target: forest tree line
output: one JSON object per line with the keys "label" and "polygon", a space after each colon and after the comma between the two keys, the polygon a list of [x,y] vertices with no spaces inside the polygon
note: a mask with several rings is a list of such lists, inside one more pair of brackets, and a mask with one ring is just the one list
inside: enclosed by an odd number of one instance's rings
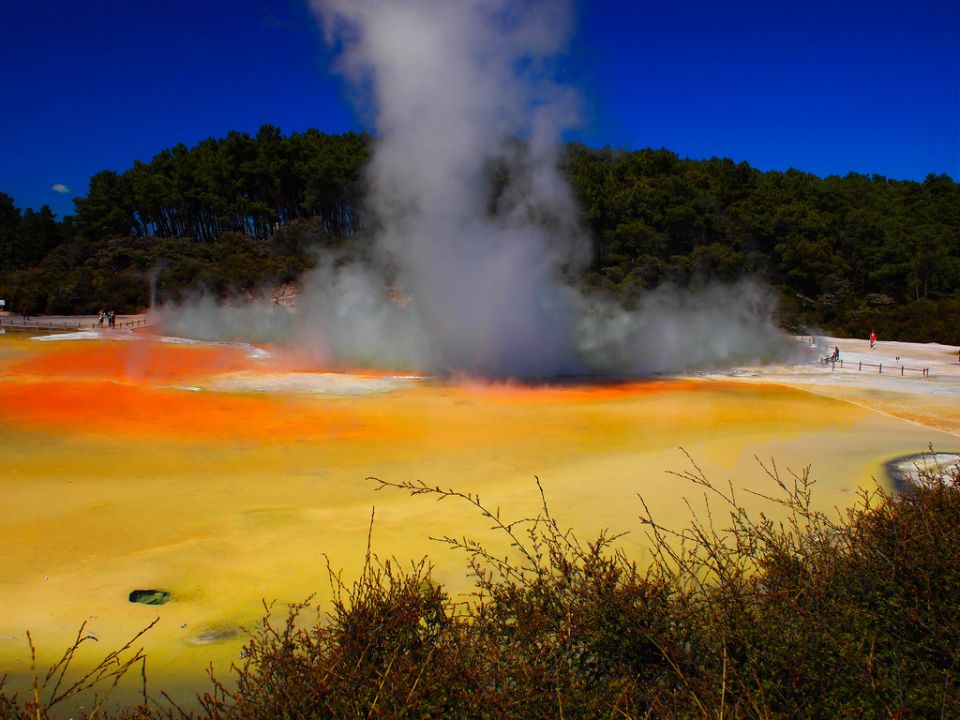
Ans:
{"label": "forest tree line", "polygon": [[[728,159],[688,160],[666,150],[625,151],[568,144],[561,164],[580,204],[583,225],[593,244],[593,261],[581,281],[632,302],[644,291],[666,282],[684,286],[714,279],[730,281],[749,275],[769,283],[779,293],[781,321],[790,329],[813,327],[839,334],[862,335],[875,328],[882,338],[960,343],[960,185],[946,175],[930,175],[922,183],[853,174],[822,179],[796,170],[764,172]],[[148,306],[152,276],[160,300],[175,299],[198,287],[217,293],[254,290],[259,285],[292,281],[312,263],[311,246],[363,243],[374,229],[374,221],[363,208],[363,173],[374,139],[362,134],[329,135],[314,130],[286,135],[273,126],[263,126],[255,136],[238,132],[202,141],[192,149],[180,144],[122,172],[104,171],[92,177],[87,195],[75,199],[76,214],[58,220],[49,208],[19,210],[11,197],[0,192],[0,294],[10,308],[29,307],[34,313],[92,313],[104,305],[128,313]]]}

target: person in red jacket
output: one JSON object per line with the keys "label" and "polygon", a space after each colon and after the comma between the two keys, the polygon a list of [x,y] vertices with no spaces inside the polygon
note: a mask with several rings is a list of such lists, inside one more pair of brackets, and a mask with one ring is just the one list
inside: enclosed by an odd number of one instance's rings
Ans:
{"label": "person in red jacket", "polygon": [[877,337],[875,331],[871,331],[870,338],[869,336],[870,346],[870,350],[874,349]]}

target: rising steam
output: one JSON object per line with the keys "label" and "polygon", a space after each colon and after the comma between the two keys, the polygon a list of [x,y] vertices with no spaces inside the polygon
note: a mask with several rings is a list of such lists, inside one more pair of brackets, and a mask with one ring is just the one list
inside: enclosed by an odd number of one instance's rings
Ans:
{"label": "rising steam", "polygon": [[572,7],[564,0],[311,0],[331,44],[339,50],[339,66],[374,119],[378,133],[368,173],[368,199],[378,228],[373,259],[349,262],[325,256],[303,280],[296,313],[233,305],[214,312],[209,300],[180,307],[168,318],[174,329],[205,337],[222,337],[231,325],[252,339],[250,331],[260,325],[268,336],[289,338],[332,366],[364,364],[437,371],[462,371],[492,376],[542,376],[577,373],[643,373],[768,358],[779,352],[780,334],[771,320],[771,296],[752,283],[709,288],[696,294],[662,288],[643,297],[634,311],[581,292],[567,279],[578,277],[590,259],[590,243],[578,223],[575,201],[557,166],[562,132],[577,121],[576,94],[552,81],[552,63],[565,46],[572,29]]}

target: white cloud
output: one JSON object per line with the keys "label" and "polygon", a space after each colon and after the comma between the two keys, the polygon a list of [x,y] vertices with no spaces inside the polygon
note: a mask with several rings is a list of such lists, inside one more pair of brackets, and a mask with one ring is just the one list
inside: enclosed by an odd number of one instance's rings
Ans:
{"label": "white cloud", "polygon": [[52,185],[49,188],[55,192],[63,194],[71,192],[71,188],[63,183],[56,183]]}

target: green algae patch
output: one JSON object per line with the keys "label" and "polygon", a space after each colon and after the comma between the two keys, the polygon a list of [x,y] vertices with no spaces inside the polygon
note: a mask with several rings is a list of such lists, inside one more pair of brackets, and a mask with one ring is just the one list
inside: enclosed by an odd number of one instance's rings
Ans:
{"label": "green algae patch", "polygon": [[128,597],[129,602],[148,605],[163,605],[170,601],[171,595],[170,591],[152,589],[144,590],[137,589],[130,592]]}

